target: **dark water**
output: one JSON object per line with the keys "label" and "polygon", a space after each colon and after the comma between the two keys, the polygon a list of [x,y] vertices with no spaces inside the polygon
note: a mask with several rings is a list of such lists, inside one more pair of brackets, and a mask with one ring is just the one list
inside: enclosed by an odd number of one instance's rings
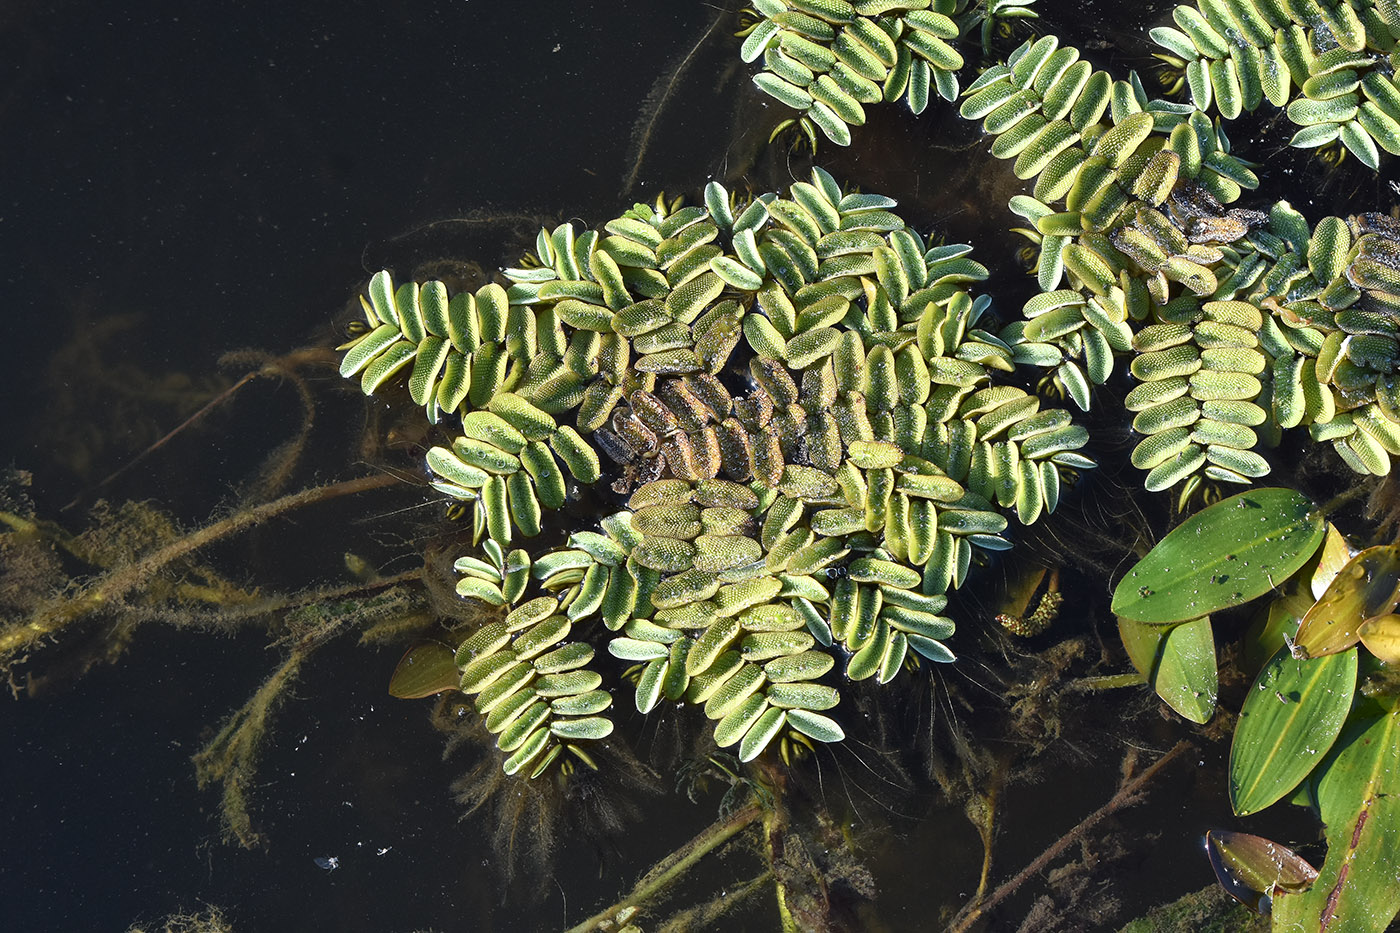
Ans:
{"label": "dark water", "polygon": [[[368,272],[432,254],[471,256],[489,269],[515,259],[531,223],[575,218],[597,223],[663,187],[679,194],[740,170],[760,189],[788,181],[782,159],[750,160],[754,141],[734,132],[737,114],[768,120],[723,27],[708,33],[718,11],[702,2],[472,3],[144,3],[129,9],[15,0],[0,10],[0,243],[9,327],[3,379],[4,463],[35,474],[30,492],[41,514],[76,524],[83,511],[58,511],[183,418],[134,374],[185,373],[169,391],[200,384],[227,350],[253,346],[273,352],[335,339],[330,325]],[[648,820],[600,847],[576,839],[562,848],[556,881],[506,891],[480,822],[463,821],[447,790],[461,762],[445,761],[421,703],[391,701],[383,687],[400,651],[336,643],[315,657],[276,722],[255,790],[254,818],[268,845],[248,852],[220,842],[216,791],[196,791],[189,756],[279,663],[262,635],[210,636],[145,626],[125,656],[35,700],[0,703],[0,924],[12,930],[119,930],[207,903],[223,907],[236,930],[527,930],[564,928],[620,895],[649,864],[710,822],[717,801],[670,796],[648,803]],[[869,144],[822,159],[839,176],[900,197],[912,222],[977,246],[979,260],[1011,271],[1018,242],[1005,233],[1009,170],[971,171],[968,129],[887,112],[873,116]],[[981,848],[969,822],[930,790],[870,795],[858,750],[824,757],[829,792],[900,832],[868,852],[880,891],[876,912],[891,929],[924,930],[937,908],[964,902],[976,887]],[[1112,794],[1124,744],[1142,742],[1147,760],[1188,733],[1179,721],[1141,728],[1153,702],[1124,690],[1066,737],[1064,749],[1006,801],[994,878],[1005,878]],[[292,427],[297,404],[287,391],[256,384],[228,411],[109,486],[107,497],[155,499],[185,523],[200,522]],[[1121,817],[1134,851],[1103,879],[1127,905],[1116,921],[1211,881],[1196,840],[1207,826],[1228,823],[1219,744],[1203,744],[1142,807]],[[327,529],[307,520],[281,526],[218,553],[247,565],[241,579],[283,588],[335,582],[347,547],[382,562],[411,557],[413,541],[378,535],[374,522]],[[1049,25],[1107,62],[1126,31],[1149,22],[1104,23],[1102,4],[1045,4]],[[650,90],[685,61],[630,192],[622,191],[636,159],[630,136]],[[1113,638],[1101,591],[1064,618],[1067,633]],[[353,428],[365,403],[325,385],[324,418]],[[312,452],[328,478],[356,454],[343,438],[334,449]],[[993,928],[1012,930],[1042,883],[1033,881]],[[956,674],[971,697],[993,689],[993,674]],[[771,929],[768,898],[734,928]],[[374,500],[386,514],[425,501],[415,493]],[[104,349],[100,380],[92,356],[73,351],[87,344]],[[1126,739],[1117,726],[1130,713],[1140,726]]]}

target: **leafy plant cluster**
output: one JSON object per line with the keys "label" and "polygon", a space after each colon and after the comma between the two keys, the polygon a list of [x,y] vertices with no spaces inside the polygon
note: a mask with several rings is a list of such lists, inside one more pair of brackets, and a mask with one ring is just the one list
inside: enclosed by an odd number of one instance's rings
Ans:
{"label": "leafy plant cluster", "polygon": [[[1014,173],[1032,184],[1032,194],[1013,197],[1010,208],[1032,225],[1024,231],[1039,247],[1038,294],[999,336],[1016,351],[1016,362],[1050,369],[1054,383],[1084,410],[1124,356],[1138,385],[1126,399],[1141,439],[1132,458],[1152,492],[1179,486],[1183,504],[1204,480],[1246,484],[1270,472],[1261,450],[1277,445],[1283,429],[1306,425],[1315,441],[1329,441],[1354,471],[1383,476],[1400,448],[1396,309],[1400,299],[1400,224],[1379,213],[1309,223],[1284,200],[1264,212],[1225,207],[1259,184],[1250,164],[1235,154],[1219,122],[1207,115],[1212,99],[1193,79],[1190,104],[1149,98],[1136,73],[1117,81],[1050,35],[1022,45],[1003,63],[988,68],[966,89],[960,113],[993,136],[992,155],[1015,160]],[[1266,18],[1283,38],[1269,45],[1269,62],[1293,62],[1295,69],[1267,66],[1278,92],[1215,95],[1215,105],[1226,120],[1287,95],[1290,80],[1320,94],[1309,74],[1348,76],[1355,90],[1364,59],[1372,95],[1397,100],[1387,72],[1395,43],[1382,12],[1342,5],[1325,15],[1312,3],[1272,7]],[[833,55],[877,30],[892,41],[910,31],[915,4],[836,4],[773,11],[766,55],[781,63],[788,48],[826,41]],[[1193,41],[1231,56],[1210,65],[1198,53],[1186,73],[1222,74],[1220,81],[1260,67],[1259,31],[1244,28],[1265,15],[1243,2],[1177,8],[1175,18],[1190,34],[1163,27],[1152,34],[1178,51]],[[1353,121],[1332,127],[1357,149],[1361,125]],[[957,15],[956,6],[934,3],[928,14]],[[765,71],[754,82],[771,94],[775,86]],[[1368,99],[1367,113],[1384,113],[1379,102]]]}
{"label": "leafy plant cluster", "polygon": [[[750,761],[771,746],[842,739],[831,675],[841,652],[847,679],[889,681],[911,660],[952,661],[945,594],[967,576],[975,549],[1005,550],[1008,514],[1027,525],[1055,507],[1063,484],[1092,463],[1080,453],[1088,432],[1012,380],[1042,370],[1043,387],[1089,411],[1096,390],[1126,369],[1133,383],[1124,400],[1139,439],[1130,458],[1150,492],[1175,490],[1181,509],[1208,483],[1250,484],[1271,472],[1264,453],[1296,426],[1331,446],[1356,474],[1386,475],[1400,447],[1400,222],[1377,212],[1310,223],[1284,200],[1261,211],[1230,206],[1260,181],[1221,125],[1268,102],[1302,125],[1294,145],[1340,143],[1370,167],[1397,144],[1391,4],[1217,0],[1179,9],[1152,38],[1172,52],[1190,101],[1151,99],[1136,74],[1117,80],[1050,35],[1026,43],[961,89],[958,36],[992,21],[992,8],[923,0],[763,0],[742,47],[761,91],[800,112],[794,121],[844,146],[869,105],[902,100],[917,114],[935,91],[980,125],[1029,190],[1010,201],[1036,248],[1038,289],[1017,320],[999,328],[967,286],[987,276],[961,246],[930,246],[895,214],[892,199],[844,190],[820,168],[788,193],[740,200],[712,183],[702,205],[638,204],[597,231],[547,230],[507,283],[449,297],[441,282],[393,286],[387,271],[370,282],[365,332],[349,344],[342,371],[374,393],[406,369],[413,400],[463,434],[427,455],[435,486],[469,506],[481,552],[458,560],[459,592],[502,607],[504,614],[460,643],[450,685],[472,695],[514,773],[542,774],[566,752],[591,765],[587,743],[612,732],[586,626],[601,620],[610,654],[631,664],[640,712],[667,700],[703,705],[718,743]],[[1278,916],[1311,929],[1343,916],[1349,929],[1382,929],[1393,915],[1395,723],[1392,687],[1360,690],[1364,673],[1396,660],[1399,560],[1391,547],[1356,552],[1305,497],[1285,489],[1253,489],[1202,511],[1161,542],[1121,583],[1113,601],[1127,653],[1165,701],[1198,723],[1214,714],[1217,673],[1210,616],[1283,588],[1257,641],[1273,653],[1246,701],[1231,762],[1231,799],[1240,814],[1252,813],[1290,795],[1318,810],[1328,828],[1329,854],[1320,874],[1281,848],[1219,833],[1211,851],[1228,885],[1274,901]],[[543,532],[543,511],[599,499],[605,478],[626,506],[536,555],[511,543]]]}
{"label": "leafy plant cluster", "polygon": [[1176,25],[1151,29],[1151,39],[1171,54],[1162,57],[1180,69],[1194,107],[1205,112],[1214,104],[1223,118],[1231,120],[1268,102],[1300,127],[1289,143],[1300,148],[1320,147],[1339,140],[1352,155],[1374,170],[1379,166],[1380,150],[1400,155],[1400,94],[1394,82],[1396,41],[1400,36],[1400,8],[1391,0],[1354,4],[1324,0],[1216,0],[1193,6],[1177,6],[1171,15]]}
{"label": "leafy plant cluster", "polygon": [[1213,832],[1207,846],[1223,885],[1249,903],[1271,904],[1280,929],[1384,930],[1400,908],[1393,880],[1400,854],[1391,841],[1400,816],[1395,803],[1400,747],[1393,677],[1386,668],[1400,659],[1400,617],[1393,615],[1400,600],[1400,550],[1395,544],[1358,550],[1302,495],[1287,489],[1262,489],[1235,496],[1197,513],[1163,539],[1118,585],[1113,604],[1126,645],[1160,695],[1187,716],[1202,722],[1213,713],[1216,676],[1214,653],[1196,646],[1211,643],[1209,614],[1241,605],[1279,590],[1245,640],[1248,652],[1260,658],[1234,734],[1230,760],[1230,801],[1237,815],[1250,815],[1285,799],[1313,808],[1325,825],[1329,852],[1320,872],[1284,846],[1247,834]]}
{"label": "leafy plant cluster", "polygon": [[[783,198],[770,194],[742,202],[711,183],[703,207],[640,203],[596,232],[565,225],[539,234],[535,254],[498,284],[450,297],[440,281],[394,287],[386,271],[369,283],[363,332],[347,346],[341,370],[372,394],[406,371],[409,393],[433,421],[450,421],[464,433],[426,455],[436,488],[470,506],[483,555],[460,558],[458,592],[505,608],[508,614],[465,639],[455,653],[461,682],[507,755],[505,770],[539,775],[565,750],[591,765],[585,742],[610,735],[609,701],[583,626],[602,621],[612,656],[636,665],[636,708],[647,713],[664,699],[703,705],[721,748],[737,744],[741,760],[753,759],[786,730],[803,740],[837,741],[844,732],[826,713],[840,701],[838,689],[823,681],[842,650],[848,679],[890,681],[912,658],[951,662],[945,592],[968,574],[974,548],[1004,550],[1008,511],[1026,525],[1054,509],[1067,476],[1093,463],[1076,451],[1088,438],[1067,412],[992,377],[1015,370],[1014,350],[978,325],[989,302],[966,289],[987,275],[962,246],[930,246],[895,214],[889,197],[845,192],[820,168]],[[603,460],[626,508],[534,555],[511,542],[541,533],[542,515],[580,497],[569,489],[599,484]]]}

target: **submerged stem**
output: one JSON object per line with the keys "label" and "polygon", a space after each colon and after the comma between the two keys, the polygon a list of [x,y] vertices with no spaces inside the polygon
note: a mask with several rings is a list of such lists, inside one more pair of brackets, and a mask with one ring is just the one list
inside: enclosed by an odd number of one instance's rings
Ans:
{"label": "submerged stem", "polygon": [[1192,747],[1191,742],[1181,741],[1138,775],[1124,782],[1110,800],[1071,829],[1014,876],[1002,884],[986,899],[965,906],[948,928],[948,933],[964,933],[987,912],[1013,893],[1028,879],[1044,870],[1049,864],[1069,847],[1081,839],[1097,824],[1118,810],[1133,803],[1136,794],[1168,764]]}
{"label": "submerged stem", "polygon": [[625,908],[639,906],[677,879],[703,857],[746,829],[760,818],[763,810],[756,804],[750,804],[723,820],[718,821],[653,866],[628,895],[618,902],[569,929],[566,933],[588,933],[597,929],[601,922],[609,919]]}
{"label": "submerged stem", "polygon": [[317,502],[401,483],[398,477],[387,474],[375,474],[332,484],[303,490],[253,508],[241,511],[205,526],[125,566],[112,570],[73,592],[54,597],[36,610],[27,622],[0,632],[0,670],[10,665],[19,653],[57,632],[70,623],[119,600],[169,564],[217,540],[242,531],[276,516]]}

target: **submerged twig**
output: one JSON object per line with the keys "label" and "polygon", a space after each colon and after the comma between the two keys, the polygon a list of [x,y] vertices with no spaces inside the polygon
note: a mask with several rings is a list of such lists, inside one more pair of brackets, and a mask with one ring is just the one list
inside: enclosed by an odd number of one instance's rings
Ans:
{"label": "submerged twig", "polygon": [[385,487],[401,482],[400,478],[389,474],[375,474],[332,484],[303,490],[253,508],[241,511],[205,526],[129,564],[113,570],[71,593],[56,596],[35,610],[28,621],[0,632],[0,669],[8,667],[20,653],[74,621],[117,602],[169,564],[215,541],[254,526],[276,516],[308,505],[342,496]]}
{"label": "submerged twig", "polygon": [[291,370],[292,365],[308,360],[325,361],[328,357],[326,349],[317,347],[292,353],[267,363],[257,369],[248,371],[231,385],[222,391],[179,424],[89,489],[82,491],[58,511],[65,512],[76,506],[86,495],[99,491],[133,468],[185,430],[200,421],[204,416],[230,399],[244,386],[256,378],[266,376],[287,376]]}
{"label": "submerged twig", "polygon": [[1016,891],[1026,880],[1039,873],[1068,848],[1080,840],[1097,824],[1120,809],[1133,803],[1138,792],[1169,763],[1193,747],[1190,742],[1182,741],[1137,775],[1121,784],[1118,790],[1110,800],[1092,813],[1054,843],[1014,876],[1000,885],[986,899],[967,905],[958,914],[948,928],[949,933],[964,933],[987,912]]}
{"label": "submerged twig", "polygon": [[719,895],[707,902],[684,910],[670,917],[663,926],[659,928],[659,933],[680,933],[693,930],[714,929],[717,922],[726,914],[740,906],[751,897],[757,894],[773,880],[772,870],[765,870],[748,881],[735,886],[726,887]]}
{"label": "submerged twig", "polygon": [[643,102],[644,115],[639,117],[633,132],[633,141],[636,151],[631,167],[624,181],[622,195],[626,198],[637,185],[639,175],[650,144],[652,132],[677,85],[698,52],[728,14],[726,10],[721,11],[681,61],[670,73],[657,81]]}
{"label": "submerged twig", "polygon": [[599,928],[599,924],[613,917],[626,908],[639,906],[676,880],[703,857],[758,821],[763,812],[757,804],[749,804],[726,819],[718,821],[653,866],[628,895],[618,902],[569,929],[566,933],[589,933]]}

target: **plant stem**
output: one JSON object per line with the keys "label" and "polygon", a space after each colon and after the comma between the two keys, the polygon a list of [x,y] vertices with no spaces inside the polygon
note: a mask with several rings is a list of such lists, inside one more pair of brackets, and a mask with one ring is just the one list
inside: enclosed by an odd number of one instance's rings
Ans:
{"label": "plant stem", "polygon": [[1182,741],[1132,779],[1123,783],[1108,802],[1088,816],[1014,876],[1002,884],[986,899],[963,908],[948,927],[948,933],[964,933],[987,912],[1012,894],[1028,879],[1044,870],[1049,864],[1069,847],[1081,839],[1097,824],[1118,810],[1135,802],[1135,795],[1170,762],[1193,747],[1188,741]]}
{"label": "plant stem", "polygon": [[242,531],[283,513],[326,500],[401,483],[398,477],[387,474],[375,474],[325,486],[310,488],[234,514],[205,526],[125,566],[114,569],[74,592],[57,596],[35,610],[29,621],[0,633],[0,670],[12,662],[17,654],[83,616],[116,602],[169,564],[217,540]]}
{"label": "plant stem", "polygon": [[1321,506],[1319,510],[1324,517],[1333,514],[1336,510],[1370,492],[1371,488],[1360,483],[1356,483]]}
{"label": "plant stem", "polygon": [[1071,684],[1071,689],[1089,692],[1142,685],[1148,682],[1147,676],[1138,672],[1115,674],[1081,678]]}
{"label": "plant stem", "polygon": [[592,933],[601,922],[609,919],[625,908],[639,906],[678,878],[703,857],[755,823],[761,815],[761,808],[756,804],[750,804],[724,820],[718,821],[654,865],[622,900],[569,929],[566,933]]}

